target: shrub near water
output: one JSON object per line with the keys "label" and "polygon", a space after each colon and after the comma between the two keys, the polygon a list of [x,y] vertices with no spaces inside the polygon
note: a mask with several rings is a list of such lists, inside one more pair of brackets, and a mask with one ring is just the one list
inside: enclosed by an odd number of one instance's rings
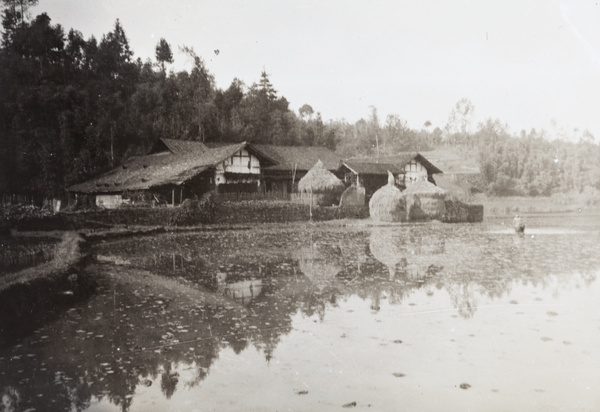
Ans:
{"label": "shrub near water", "polygon": [[199,200],[186,199],[174,212],[171,216],[169,224],[178,226],[183,225],[192,225],[202,223],[209,223],[213,222],[215,214],[215,205],[212,193],[207,193]]}
{"label": "shrub near water", "polygon": [[38,208],[32,205],[10,204],[0,205],[0,233],[9,229],[19,223],[24,221],[45,218],[53,215],[50,211]]}

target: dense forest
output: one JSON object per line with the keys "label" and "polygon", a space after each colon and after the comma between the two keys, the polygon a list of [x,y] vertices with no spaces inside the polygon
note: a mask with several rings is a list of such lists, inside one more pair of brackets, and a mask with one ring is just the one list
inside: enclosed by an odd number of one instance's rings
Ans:
{"label": "dense forest", "polygon": [[193,64],[189,71],[169,70],[173,62],[172,46],[163,38],[157,43],[153,59],[135,59],[124,28],[117,19],[112,30],[100,39],[83,37],[82,32],[52,24],[50,16],[44,13],[32,18],[28,11],[38,0],[0,0],[2,7],[2,35],[0,53],[0,192],[33,195],[39,198],[64,196],[64,188],[112,168],[132,155],[143,154],[161,137],[206,141],[229,142],[245,141],[281,145],[317,145],[329,147],[343,156],[373,155],[446,148],[460,152],[481,168],[480,189],[492,195],[548,195],[558,192],[580,193],[586,191],[600,191],[600,147],[591,134],[585,131],[579,134],[575,144],[572,136],[549,137],[546,132],[533,130],[514,135],[504,123],[491,119],[474,127],[470,124],[474,108],[467,99],[462,99],[450,111],[447,123],[440,128],[426,122],[419,130],[411,129],[399,115],[390,115],[381,120],[375,107],[366,117],[352,124],[344,120],[326,121],[307,103],[295,113],[284,96],[272,85],[266,71],[257,74],[257,81],[249,86],[235,78],[225,91],[218,88],[200,56],[191,48],[181,47]]}

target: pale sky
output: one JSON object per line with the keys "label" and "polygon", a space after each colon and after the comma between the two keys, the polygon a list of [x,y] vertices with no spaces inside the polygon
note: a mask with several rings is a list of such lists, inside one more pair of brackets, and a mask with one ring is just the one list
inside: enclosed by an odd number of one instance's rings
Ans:
{"label": "pale sky", "polygon": [[249,86],[259,80],[261,71],[265,68],[279,94],[285,96],[294,111],[307,102],[327,120],[342,119],[352,122],[369,116],[371,106],[377,107],[382,124],[388,114],[396,114],[417,130],[428,120],[442,129],[454,104],[461,98],[468,98],[475,107],[475,122],[491,117],[508,124],[513,132],[543,128],[553,136],[561,129],[573,135],[573,128],[588,129],[600,143],[600,0],[407,1],[347,0],[216,0],[41,0],[32,14],[47,11],[53,22],[81,31],[86,39],[92,35],[98,38],[112,29],[116,18],[120,19],[136,57],[154,59],[154,48],[162,36],[170,43],[175,55],[174,69],[190,69],[191,62],[176,50],[183,45],[194,48],[215,78],[217,87],[227,89],[236,76]]}

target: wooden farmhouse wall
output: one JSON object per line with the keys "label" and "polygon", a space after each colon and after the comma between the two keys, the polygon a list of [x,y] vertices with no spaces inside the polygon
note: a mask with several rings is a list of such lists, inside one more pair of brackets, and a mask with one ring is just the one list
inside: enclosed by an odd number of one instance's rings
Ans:
{"label": "wooden farmhouse wall", "polygon": [[404,166],[404,172],[399,174],[398,174],[396,182],[398,185],[407,187],[416,182],[426,180],[428,179],[428,172],[426,168],[420,162],[414,159]]}
{"label": "wooden farmhouse wall", "polygon": [[117,208],[123,204],[123,198],[121,194],[99,194],[95,196],[95,202],[96,206],[111,209]]}
{"label": "wooden farmhouse wall", "polygon": [[256,191],[260,185],[261,171],[259,159],[245,149],[242,149],[233,155],[216,165],[215,172],[215,183],[219,192],[243,191],[243,192],[252,191]]}

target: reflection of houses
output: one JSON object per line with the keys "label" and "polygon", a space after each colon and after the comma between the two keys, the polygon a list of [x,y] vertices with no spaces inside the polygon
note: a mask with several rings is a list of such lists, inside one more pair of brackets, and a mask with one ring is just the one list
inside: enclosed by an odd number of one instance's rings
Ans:
{"label": "reflection of houses", "polygon": [[273,165],[274,161],[255,149],[246,142],[215,147],[209,147],[203,143],[168,139],[160,139],[147,156],[132,157],[121,166],[89,181],[69,187],[68,192],[77,195],[94,195],[96,205],[107,207],[116,207],[129,199],[138,197],[150,201],[178,204],[187,198],[214,190],[218,192],[245,191],[257,191],[261,181],[261,167]]}
{"label": "reflection of houses", "polygon": [[219,272],[217,276],[218,289],[219,293],[243,305],[247,305],[252,301],[259,296],[262,290],[263,284],[261,280],[253,278],[227,281],[227,273]]}
{"label": "reflection of houses", "polygon": [[263,286],[261,280],[255,279],[250,279],[248,280],[243,280],[230,283],[225,283],[222,287],[223,294],[227,297],[243,305],[246,305],[260,295]]}
{"label": "reflection of houses", "polygon": [[436,184],[433,175],[443,173],[440,169],[435,166],[421,154],[417,153],[405,153],[394,156],[389,156],[373,158],[361,158],[349,159],[345,161],[339,174],[343,175],[347,184],[351,184],[356,183],[360,186],[365,187],[367,198],[370,198],[375,191],[386,184],[388,180],[388,171],[392,173],[396,180],[396,184],[402,189],[417,181],[426,180]]}

